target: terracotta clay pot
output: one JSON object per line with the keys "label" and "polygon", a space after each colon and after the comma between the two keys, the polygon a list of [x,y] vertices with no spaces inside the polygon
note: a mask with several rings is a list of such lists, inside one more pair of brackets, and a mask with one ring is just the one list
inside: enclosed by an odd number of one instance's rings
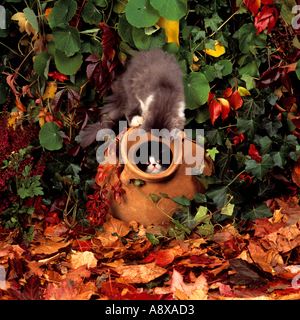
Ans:
{"label": "terracotta clay pot", "polygon": [[[202,147],[190,140],[186,138],[184,132],[181,132],[181,139],[175,139],[170,142],[162,138],[157,138],[149,133],[141,136],[135,136],[133,130],[138,130],[135,128],[130,128],[124,136],[121,143],[121,153],[123,161],[125,165],[120,177],[121,181],[121,188],[125,190],[121,204],[117,204],[113,199],[113,193],[109,192],[107,198],[111,201],[110,214],[119,219],[128,222],[134,220],[145,226],[153,224],[159,224],[171,220],[154,205],[143,196],[144,195],[152,201],[150,194],[156,194],[161,198],[159,192],[167,194],[171,198],[185,196],[190,199],[193,199],[193,195],[199,193],[205,193],[205,188],[195,175],[186,175],[187,171],[194,167],[199,170],[204,167],[203,173],[210,176],[214,169],[212,159],[203,155],[204,151]],[[171,164],[166,171],[158,174],[151,174],[141,171],[134,162],[134,155],[143,143],[147,143],[149,141],[159,141],[166,144],[171,150],[173,157]],[[178,208],[175,202],[169,199],[163,199],[158,206],[171,217]],[[202,159],[202,163],[196,167],[196,162],[192,163],[188,163],[186,155],[197,156],[197,160]],[[112,186],[118,179],[112,169],[109,179]],[[133,185],[134,180],[143,180],[146,184],[138,186]],[[108,161],[107,166],[109,163],[109,156],[105,159]]]}

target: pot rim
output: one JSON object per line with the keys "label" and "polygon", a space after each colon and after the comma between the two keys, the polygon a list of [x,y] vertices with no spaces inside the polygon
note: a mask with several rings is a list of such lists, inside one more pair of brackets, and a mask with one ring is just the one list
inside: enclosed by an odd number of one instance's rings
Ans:
{"label": "pot rim", "polygon": [[[139,127],[131,127],[125,134],[122,140],[121,145],[121,151],[122,157],[128,170],[132,172],[136,179],[140,179],[145,181],[152,182],[162,181],[167,179],[171,177],[178,169],[180,165],[179,159],[182,159],[182,141],[184,133],[182,131],[182,138],[180,142],[180,148],[176,148],[179,152],[174,156],[174,139],[170,142],[164,138],[153,136],[150,132],[141,136],[139,134],[135,141],[128,140],[129,135],[133,130],[137,130]],[[157,174],[153,174],[144,172],[138,168],[136,164],[129,161],[134,159],[134,155],[137,149],[144,143],[148,142],[150,141],[158,141],[166,144],[170,148],[173,155],[173,158],[171,163],[167,170],[161,173]],[[131,146],[128,148],[129,144]]]}

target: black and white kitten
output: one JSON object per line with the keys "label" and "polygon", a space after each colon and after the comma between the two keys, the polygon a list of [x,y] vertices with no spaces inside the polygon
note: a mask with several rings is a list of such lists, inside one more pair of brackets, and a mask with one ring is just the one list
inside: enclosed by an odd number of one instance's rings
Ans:
{"label": "black and white kitten", "polygon": [[[144,172],[151,174],[158,174],[166,171],[169,167],[172,161],[172,153],[168,146],[160,142],[152,142],[145,143],[145,146],[142,145],[141,148],[136,151],[136,156],[135,161],[138,168]],[[143,159],[142,155],[146,155],[147,159]],[[146,151],[145,147],[148,149]]]}
{"label": "black and white kitten", "polygon": [[104,128],[112,129],[115,124],[124,116],[125,116],[130,126],[137,126],[149,133],[153,129],[166,129],[170,132],[174,129],[183,130],[185,122],[185,102],[182,80],[183,73],[174,56],[164,53],[160,48],[155,50],[143,51],[139,52],[132,58],[130,63],[125,72],[117,78],[113,85],[113,94],[107,98],[107,102],[101,112],[100,122],[88,126],[83,132],[81,145],[84,149],[95,140],[97,136],[97,140],[102,139],[105,135],[105,131],[97,135],[100,130]]}

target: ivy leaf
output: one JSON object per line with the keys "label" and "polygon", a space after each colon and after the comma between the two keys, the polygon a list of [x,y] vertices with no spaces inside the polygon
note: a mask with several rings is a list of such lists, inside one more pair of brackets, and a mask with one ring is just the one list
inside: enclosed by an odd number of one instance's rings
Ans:
{"label": "ivy leaf", "polygon": [[256,129],[259,125],[259,117],[257,117],[253,119],[247,120],[249,119],[241,118],[241,117],[237,119],[237,132],[240,133],[246,132],[249,138],[252,140],[254,136]]}
{"label": "ivy leaf", "polygon": [[191,204],[191,200],[189,199],[184,195],[181,197],[170,198],[176,203],[184,206],[189,206]]}
{"label": "ivy leaf", "polygon": [[270,137],[272,137],[277,133],[278,129],[282,127],[282,125],[281,121],[280,121],[278,116],[272,116],[271,119],[267,118],[267,117],[262,119],[262,121],[261,126],[266,130]]}
{"label": "ivy leaf", "polygon": [[224,60],[220,60],[217,64],[223,66],[222,71],[221,69],[222,76],[226,76],[232,73],[232,63],[228,60],[222,59]]}
{"label": "ivy leaf", "polygon": [[217,144],[219,145],[223,145],[223,141],[225,140],[226,136],[224,132],[215,128],[208,126],[205,124],[204,123],[204,128],[207,140],[208,140],[209,144],[213,145]]}
{"label": "ivy leaf", "polygon": [[231,202],[234,204],[238,204],[243,202],[245,200],[244,199],[241,195],[235,188],[226,186],[214,185],[209,185],[209,187],[206,192],[205,195],[211,199],[212,199],[215,204],[216,204],[217,208],[220,208],[224,206],[228,201],[227,195],[232,196],[233,198]]}
{"label": "ivy leaf", "polygon": [[155,194],[150,193],[149,195],[154,203],[159,199],[159,196]]}
{"label": "ivy leaf", "polygon": [[55,1],[54,5],[49,15],[49,24],[52,29],[62,23],[66,23],[70,20],[71,20],[75,13],[76,12],[77,4],[75,0],[62,0],[58,1]]}
{"label": "ivy leaf", "polygon": [[251,23],[247,24],[244,24],[239,30],[239,46],[242,53],[250,53],[250,52],[255,55],[256,53],[256,47],[265,47],[266,45],[266,41],[267,37],[265,34],[261,33],[258,35],[256,35],[257,31],[256,27]]}
{"label": "ivy leaf", "polygon": [[217,31],[219,24],[223,22],[223,21],[219,16],[217,13],[214,13],[211,18],[204,18],[205,28],[211,28],[211,30],[217,32]]}
{"label": "ivy leaf", "polygon": [[204,104],[207,100],[209,95],[210,87],[208,82],[206,78],[203,74],[194,72],[192,72],[188,75],[184,75],[183,80],[184,92],[185,90],[186,108],[192,110],[193,110]]}
{"label": "ivy leaf", "polygon": [[208,202],[207,201],[207,199],[205,195],[200,193],[193,195],[194,200],[198,203]]}
{"label": "ivy leaf", "polygon": [[271,217],[272,215],[272,213],[265,203],[261,203],[255,207],[250,206],[246,206],[243,211],[241,215],[241,219],[244,220],[250,219],[248,220],[253,221],[256,219],[261,219],[265,217]]}
{"label": "ivy leaf", "polygon": [[289,155],[289,147],[282,145],[284,146],[281,146],[279,151],[275,152],[271,152],[270,154],[275,164],[276,165],[283,169],[286,163],[287,163],[287,159]]}
{"label": "ivy leaf", "polygon": [[264,114],[265,111],[264,102],[263,100],[259,100],[255,101],[252,97],[251,97],[248,96],[244,97],[244,102],[243,106],[239,109],[241,113],[242,114],[239,113],[241,117],[251,119],[255,117],[256,115],[260,115]]}
{"label": "ivy leaf", "polygon": [[131,25],[136,27],[139,28],[150,27],[154,25],[158,20],[160,16],[159,12],[150,4],[150,0],[130,0],[127,5],[125,11],[127,20]]}
{"label": "ivy leaf", "polygon": [[267,153],[271,150],[272,146],[272,140],[267,136],[265,136],[260,139],[259,138],[259,143],[261,146],[262,147],[261,152],[263,155]]}
{"label": "ivy leaf", "polygon": [[262,180],[264,175],[268,172],[270,168],[274,167],[274,163],[270,155],[271,154],[266,154],[264,155],[263,155],[260,163],[254,160],[250,160],[246,162],[245,166],[245,170],[251,173],[256,176],[259,180]]}

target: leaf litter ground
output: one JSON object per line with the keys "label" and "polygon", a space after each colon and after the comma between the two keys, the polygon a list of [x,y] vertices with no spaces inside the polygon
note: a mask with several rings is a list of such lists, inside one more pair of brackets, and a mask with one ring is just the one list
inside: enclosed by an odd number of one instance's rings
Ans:
{"label": "leaf litter ground", "polygon": [[[0,299],[5,300],[19,299],[24,300],[93,300],[97,299],[104,300],[232,300],[246,299],[263,300],[285,300],[300,299],[300,286],[296,283],[300,273],[300,231],[299,227],[300,213],[299,201],[295,196],[287,199],[279,198],[273,200],[269,205],[274,216],[246,223],[237,230],[232,223],[215,226],[213,238],[205,237],[192,233],[187,239],[164,238],[172,224],[167,224],[145,228],[134,221],[125,223],[108,215],[102,232],[98,230],[91,236],[81,234],[75,230],[70,229],[61,221],[50,226],[43,220],[33,219],[35,230],[34,240],[30,243],[24,240],[18,232],[0,228],[0,271],[5,270],[5,277],[0,277]],[[153,245],[148,239],[150,234],[162,239],[158,245]]]}

